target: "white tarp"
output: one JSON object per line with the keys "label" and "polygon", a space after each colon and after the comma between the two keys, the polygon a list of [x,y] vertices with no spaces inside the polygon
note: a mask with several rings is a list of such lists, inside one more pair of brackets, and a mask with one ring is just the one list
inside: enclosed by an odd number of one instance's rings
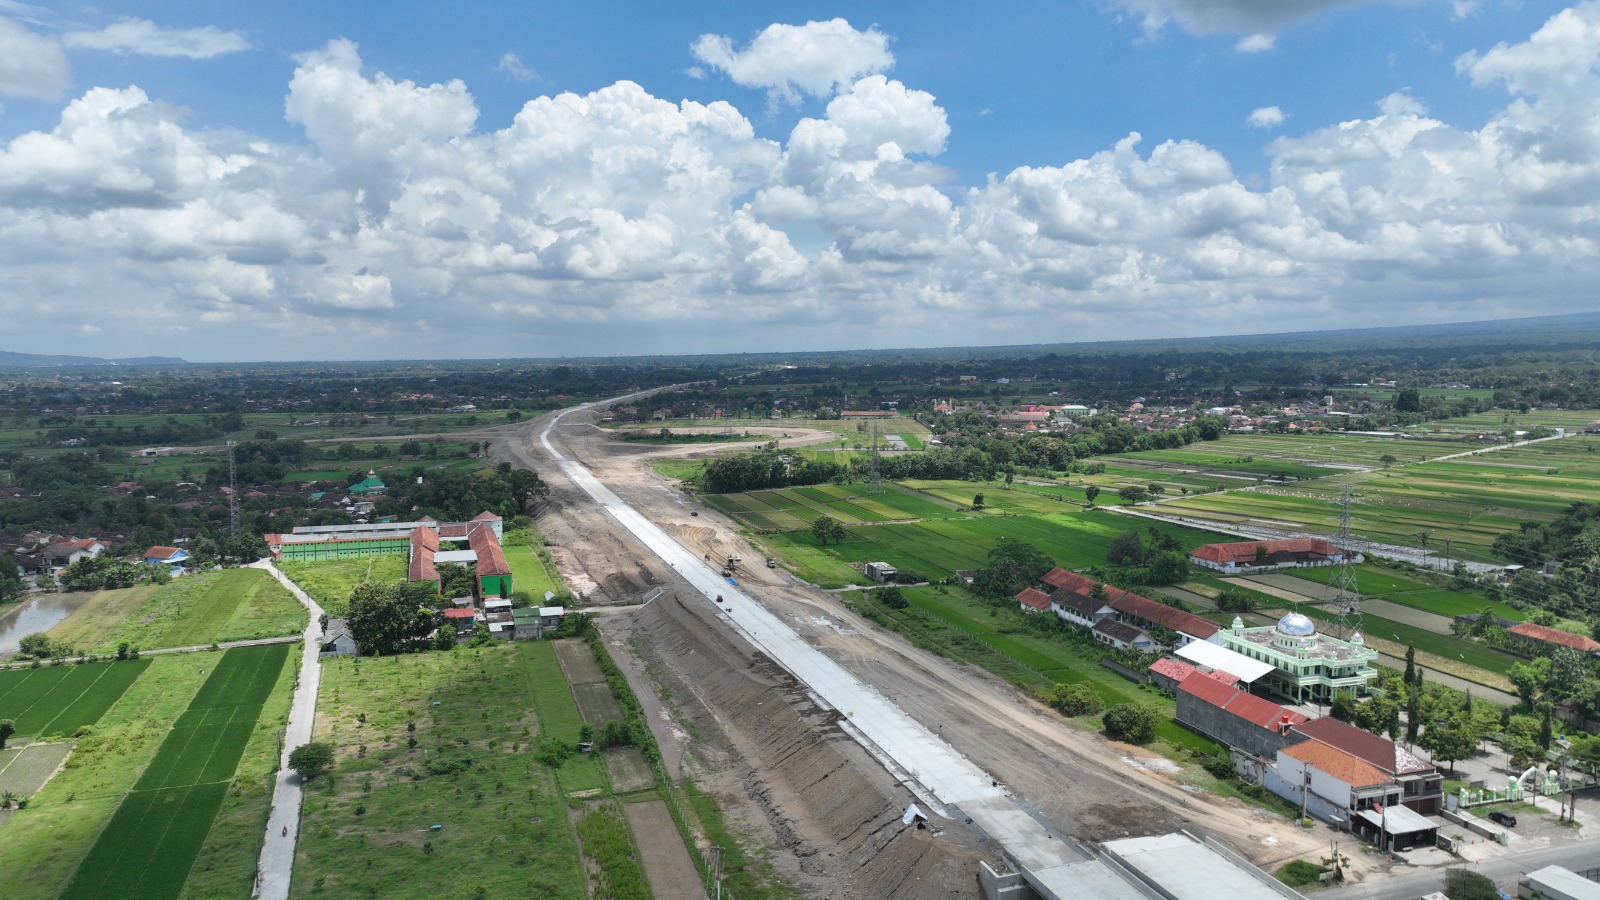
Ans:
{"label": "white tarp", "polygon": [[1176,650],[1175,655],[1188,662],[1210,669],[1224,671],[1236,676],[1248,685],[1274,670],[1274,666],[1220,646],[1206,642],[1196,641]]}

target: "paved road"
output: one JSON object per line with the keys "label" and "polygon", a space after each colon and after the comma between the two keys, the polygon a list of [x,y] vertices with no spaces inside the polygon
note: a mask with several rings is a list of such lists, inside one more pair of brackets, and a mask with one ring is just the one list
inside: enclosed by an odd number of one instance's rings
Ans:
{"label": "paved road", "polygon": [[[1514,856],[1491,859],[1474,864],[1470,868],[1489,878],[1509,894],[1516,896],[1515,882],[1525,873],[1550,865],[1560,865],[1573,870],[1592,868],[1600,854],[1600,838],[1590,838],[1541,849],[1521,852]],[[1336,900],[1412,900],[1443,889],[1445,875],[1441,869],[1391,876],[1316,894]]]}
{"label": "paved road", "polygon": [[319,653],[322,634],[322,608],[266,560],[251,565],[269,572],[283,584],[309,611],[308,624],[304,633],[301,667],[291,704],[265,837],[258,863],[256,881],[252,896],[273,900],[287,900],[290,886],[302,799],[301,779],[288,766],[289,755],[296,748],[310,741],[320,678]]}

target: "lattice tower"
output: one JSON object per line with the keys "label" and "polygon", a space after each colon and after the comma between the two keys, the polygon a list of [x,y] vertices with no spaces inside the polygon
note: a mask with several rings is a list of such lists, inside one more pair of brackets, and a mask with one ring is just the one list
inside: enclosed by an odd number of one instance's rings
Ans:
{"label": "lattice tower", "polygon": [[879,440],[878,422],[875,418],[870,424],[869,488],[869,492],[874,494],[882,492],[882,483],[880,465]]}
{"label": "lattice tower", "polygon": [[227,445],[229,453],[229,482],[230,488],[229,501],[230,535],[237,535],[239,530],[239,506],[236,473],[235,448],[236,442],[228,440]]}
{"label": "lattice tower", "polygon": [[1353,497],[1353,486],[1346,484],[1337,502],[1339,506],[1339,528],[1331,540],[1342,554],[1327,588],[1331,596],[1325,596],[1328,604],[1338,617],[1339,636],[1345,639],[1362,630],[1362,619],[1357,574],[1351,558],[1353,554],[1351,533],[1352,509],[1356,502]]}

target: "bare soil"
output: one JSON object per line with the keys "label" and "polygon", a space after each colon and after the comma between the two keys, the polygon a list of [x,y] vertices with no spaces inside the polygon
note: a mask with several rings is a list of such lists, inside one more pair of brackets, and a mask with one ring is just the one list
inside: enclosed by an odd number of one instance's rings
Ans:
{"label": "bare soil", "polygon": [[[538,470],[552,488],[551,501],[538,526],[563,551],[554,555],[570,584],[591,583],[590,604],[630,604],[654,586],[668,591],[646,607],[603,615],[599,621],[611,649],[639,655],[624,665],[637,693],[651,692],[651,680],[638,677],[644,665],[669,695],[650,718],[659,740],[688,751],[683,767],[718,793],[750,844],[772,848],[772,865],[809,896],[850,898],[977,897],[976,860],[1002,861],[998,848],[956,822],[934,820],[942,836],[901,826],[900,815],[913,796],[837,727],[836,714],[817,708],[800,684],[721,622],[714,607],[586,499],[540,452],[541,418],[520,432],[521,441],[497,441],[494,454]],[[1059,717],[996,678],[921,650],[853,615],[835,597],[758,562],[740,569],[741,585],[806,638],[1005,783],[1020,798],[1073,838],[1095,841],[1185,829],[1218,837],[1267,867],[1323,848],[1323,836],[1241,802],[1193,790],[1159,767],[1135,768],[1123,759],[1139,751],[1069,727]],[[607,439],[575,412],[557,426],[551,441],[700,556],[762,558],[731,522],[687,497],[647,466],[661,456],[701,456],[713,451],[702,446],[642,448]],[[826,432],[792,437],[785,444],[831,439]]]}
{"label": "bare soil", "polygon": [[655,900],[702,900],[707,894],[664,801],[653,800],[627,804],[626,812]]}

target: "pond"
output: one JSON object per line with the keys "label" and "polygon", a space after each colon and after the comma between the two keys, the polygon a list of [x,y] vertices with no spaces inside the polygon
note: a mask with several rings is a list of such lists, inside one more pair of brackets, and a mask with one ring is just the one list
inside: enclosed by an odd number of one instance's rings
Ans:
{"label": "pond", "polygon": [[20,639],[28,634],[47,631],[87,603],[96,593],[88,592],[38,594],[22,600],[19,604],[6,608],[0,615],[0,655],[18,651]]}

